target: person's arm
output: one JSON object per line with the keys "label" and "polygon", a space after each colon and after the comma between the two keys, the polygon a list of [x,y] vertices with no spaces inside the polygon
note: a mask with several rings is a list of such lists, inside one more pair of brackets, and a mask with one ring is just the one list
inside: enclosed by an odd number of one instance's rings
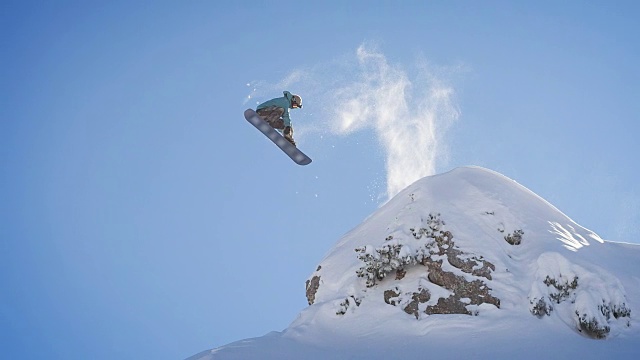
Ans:
{"label": "person's arm", "polygon": [[285,108],[285,110],[282,116],[282,118],[284,122],[284,126],[286,127],[291,126],[291,121],[290,117],[289,110],[288,108]]}

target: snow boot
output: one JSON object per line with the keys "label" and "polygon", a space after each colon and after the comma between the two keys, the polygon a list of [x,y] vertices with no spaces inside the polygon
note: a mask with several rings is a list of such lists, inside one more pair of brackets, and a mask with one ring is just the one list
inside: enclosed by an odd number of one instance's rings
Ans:
{"label": "snow boot", "polygon": [[293,145],[296,146],[296,144],[293,138],[293,128],[290,126],[286,126],[288,127],[285,127],[283,132],[284,138],[288,141]]}

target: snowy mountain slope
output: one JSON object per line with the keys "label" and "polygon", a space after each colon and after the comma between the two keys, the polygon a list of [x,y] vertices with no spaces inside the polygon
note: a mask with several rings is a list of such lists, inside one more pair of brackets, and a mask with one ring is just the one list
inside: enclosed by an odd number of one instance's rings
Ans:
{"label": "snowy mountain slope", "polygon": [[329,252],[309,278],[306,294],[310,304],[287,329],[254,339],[245,340],[196,355],[193,359],[395,358],[403,356],[458,358],[463,355],[494,358],[560,356],[635,358],[640,354],[640,322],[636,319],[640,306],[640,246],[603,241],[597,234],[579,225],[543,199],[514,181],[492,171],[476,167],[467,167],[419,180],[404,190],[341,239]]}

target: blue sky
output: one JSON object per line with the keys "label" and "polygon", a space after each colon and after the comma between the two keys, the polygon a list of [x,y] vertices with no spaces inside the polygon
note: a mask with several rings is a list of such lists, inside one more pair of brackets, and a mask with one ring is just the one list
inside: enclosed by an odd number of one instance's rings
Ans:
{"label": "blue sky", "polygon": [[[480,165],[507,175],[551,202],[571,218],[608,240],[640,243],[640,193],[637,164],[640,81],[639,6],[633,1],[546,1],[523,4],[506,1],[396,2],[328,1],[311,5],[270,1],[220,2],[72,2],[4,1],[0,18],[0,197],[0,335],[3,357],[70,359],[178,359],[237,340],[284,329],[306,305],[304,282],[336,241],[375,210],[388,196],[387,182],[391,178],[408,182],[419,172],[439,173],[464,165]],[[298,145],[315,160],[310,166],[298,167],[242,118],[243,109],[280,95],[284,89],[302,95],[305,109],[292,111]],[[386,162],[402,143],[429,157],[411,155],[408,173],[389,170]],[[432,133],[432,140],[418,145],[408,132],[407,123]],[[400,134],[399,143],[386,139],[387,134]]]}

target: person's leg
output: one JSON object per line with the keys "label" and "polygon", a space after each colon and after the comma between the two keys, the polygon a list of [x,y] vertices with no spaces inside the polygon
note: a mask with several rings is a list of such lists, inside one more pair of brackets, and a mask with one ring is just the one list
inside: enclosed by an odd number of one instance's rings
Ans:
{"label": "person's leg", "polygon": [[292,145],[296,146],[296,143],[293,138],[293,128],[290,126],[284,128],[283,133],[284,138],[289,141]]}
{"label": "person's leg", "polygon": [[281,118],[284,113],[284,109],[277,107],[273,106],[268,108],[261,109],[257,111],[257,114],[270,125],[274,128],[280,130],[284,129],[284,122]]}

